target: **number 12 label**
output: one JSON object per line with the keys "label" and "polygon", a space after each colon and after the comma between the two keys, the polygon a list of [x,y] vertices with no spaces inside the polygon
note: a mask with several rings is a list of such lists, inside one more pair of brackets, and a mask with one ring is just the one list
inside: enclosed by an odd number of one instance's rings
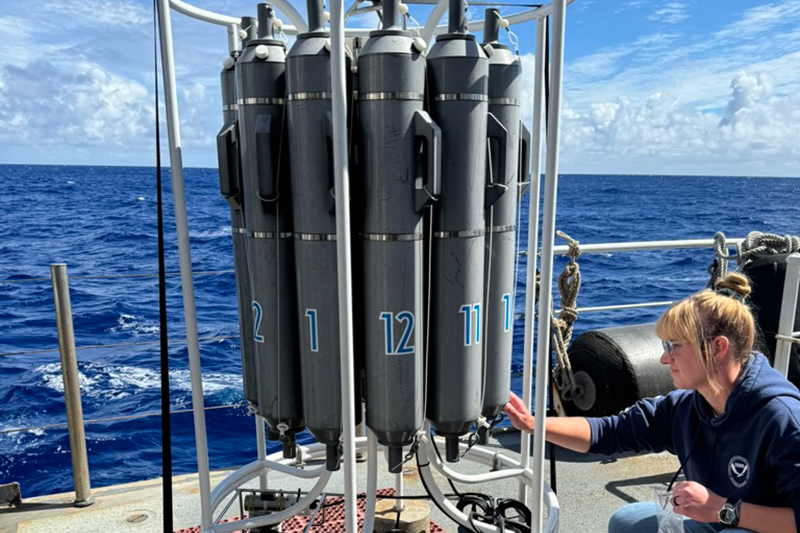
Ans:
{"label": "number 12 label", "polygon": [[[386,355],[401,355],[414,353],[415,349],[413,345],[409,346],[414,327],[415,319],[414,314],[408,311],[402,311],[395,316],[392,312],[384,312],[379,315],[379,320],[384,321],[385,337],[385,351]],[[394,346],[394,332],[393,328],[395,320],[406,324],[398,345]]]}

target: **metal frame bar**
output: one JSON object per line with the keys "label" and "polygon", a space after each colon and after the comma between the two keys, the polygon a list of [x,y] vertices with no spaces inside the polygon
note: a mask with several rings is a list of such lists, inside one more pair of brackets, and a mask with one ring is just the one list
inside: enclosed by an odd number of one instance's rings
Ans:
{"label": "metal frame bar", "polygon": [[[539,205],[541,193],[541,158],[542,136],[542,116],[544,88],[544,55],[543,51],[545,40],[546,18],[539,18],[536,22],[533,110],[533,129],[531,133],[530,163],[531,175],[530,179],[528,231],[528,250],[538,250],[539,212]],[[533,333],[536,322],[535,312],[536,254],[526,256],[526,283],[525,320],[523,350],[523,401],[530,410],[532,404],[533,346]],[[520,451],[522,468],[528,468],[530,461],[531,435],[521,431]],[[528,486],[520,482],[519,492],[520,500],[528,506],[529,502]]]}
{"label": "metal frame bar", "polygon": [[792,342],[797,342],[797,340],[786,340],[786,338],[793,339],[797,333],[793,331],[800,287],[800,254],[794,253],[786,257],[786,271],[778,329],[775,359],[774,366],[784,377],[788,376]]}
{"label": "metal frame bar", "polygon": [[565,15],[567,0],[554,0],[552,20],[550,98],[548,112],[544,210],[542,224],[541,284],[539,296],[539,317],[537,333],[535,409],[534,448],[533,467],[534,479],[532,485],[533,496],[531,504],[532,516],[532,533],[542,532],[542,492],[544,469],[545,425],[546,401],[550,359],[550,312],[552,305],[553,268],[554,258],[553,253],[555,234],[559,152],[560,118],[564,56]]}
{"label": "metal frame bar", "polygon": [[[607,243],[581,244],[581,254],[654,250],[685,249],[708,248],[715,248],[715,241],[712,239],[695,239],[693,240],[636,241],[630,242]],[[556,255],[566,255],[569,250],[569,245],[553,246],[552,253]],[[726,240],[726,245],[734,245],[742,242],[745,238],[730,238]]]}
{"label": "metal frame bar", "polygon": [[355,424],[354,359],[351,244],[349,170],[347,122],[346,59],[344,16],[344,0],[334,0],[331,4],[331,89],[332,93],[333,153],[335,201],[338,297],[339,319],[342,432],[344,489],[345,497],[345,533],[357,533],[357,499],[355,476],[356,469],[355,452]]}
{"label": "metal frame bar", "polygon": [[[203,406],[203,391],[186,209],[174,63],[170,8],[194,18],[227,27],[228,33],[228,46],[231,51],[237,47],[235,36],[239,19],[200,9],[180,0],[159,0],[158,4],[162,62],[178,245],[190,367],[201,507],[201,530],[221,533],[245,526],[263,525],[259,520],[235,523],[212,525],[212,512],[216,507],[211,500],[207,439]],[[358,444],[355,433],[352,320],[352,280],[350,250],[349,183],[346,126],[345,54],[344,35],[367,35],[370,29],[345,32],[343,0],[337,0],[331,5],[332,87],[335,186],[336,190],[337,250],[342,381],[342,394],[346,529],[347,533],[356,533],[355,449]],[[563,64],[563,26],[565,6],[575,0],[555,0],[555,4],[531,10],[509,17],[510,23],[515,24],[554,14],[554,25],[560,25],[554,56],[558,58],[552,83],[557,95],[551,102],[551,115],[556,117],[560,106],[560,83]],[[537,463],[537,447],[544,436],[540,433],[534,446],[535,469],[532,476],[534,488],[534,509],[538,521],[534,531],[541,531],[541,517],[543,464],[540,456]],[[553,173],[557,171],[558,119],[551,121],[548,137],[548,191],[553,192]],[[288,16],[295,26],[283,26],[284,33],[290,34],[307,31],[305,23],[287,0],[273,0],[274,6]],[[447,2],[439,0],[424,28],[439,32],[446,31],[446,27],[435,27]],[[227,478],[213,493],[214,501],[218,501],[221,491],[243,481],[241,473]],[[547,372],[537,372],[537,407],[543,399]],[[255,477],[264,469],[277,463],[259,459],[257,467],[248,470],[246,476]],[[317,485],[320,491],[329,477],[323,472]],[[469,27],[476,30],[481,22],[472,22]],[[526,469],[522,468],[519,474],[525,477]],[[552,234],[548,245],[552,251]],[[552,274],[552,253],[549,261]],[[539,140],[535,154],[542,145]],[[534,168],[538,178],[538,164]]]}
{"label": "metal frame bar", "polygon": [[177,237],[187,344],[190,371],[196,452],[198,465],[199,487],[201,503],[201,529],[205,532],[211,525],[212,519],[210,501],[210,478],[201,363],[200,359],[190,246],[183,175],[182,152],[179,121],[173,50],[171,17],[169,0],[157,0],[160,42],[169,145],[172,183]]}

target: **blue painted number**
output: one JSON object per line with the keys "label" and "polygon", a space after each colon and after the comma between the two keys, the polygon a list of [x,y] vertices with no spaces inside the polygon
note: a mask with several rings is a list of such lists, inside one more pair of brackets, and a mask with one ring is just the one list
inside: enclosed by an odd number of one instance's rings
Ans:
{"label": "blue painted number", "polygon": [[511,327],[511,297],[510,293],[505,293],[502,297],[504,304],[504,331],[506,332],[510,331]]}
{"label": "blue painted number", "polygon": [[255,342],[264,343],[264,337],[258,333],[263,316],[263,312],[261,306],[257,301],[253,301],[252,306],[254,314],[254,323],[253,338]]}
{"label": "blue painted number", "polygon": [[305,316],[309,318],[310,334],[310,346],[312,352],[319,352],[318,341],[317,314],[317,309],[307,309],[305,315]]}
{"label": "blue painted number", "polygon": [[[460,307],[459,311],[464,317],[464,346],[471,346],[474,342],[476,345],[481,343],[481,303],[476,303],[474,304],[465,304]],[[472,316],[475,316],[474,340],[473,341],[472,326]]]}
{"label": "blue painted number", "polygon": [[[416,347],[408,345],[414,328],[415,319],[413,313],[407,311],[403,311],[394,316],[393,312],[384,312],[379,315],[379,319],[384,321],[385,339],[384,345],[386,355],[401,355],[414,353]],[[405,329],[397,346],[394,346],[394,338],[393,323],[394,319],[400,322],[405,322]]]}

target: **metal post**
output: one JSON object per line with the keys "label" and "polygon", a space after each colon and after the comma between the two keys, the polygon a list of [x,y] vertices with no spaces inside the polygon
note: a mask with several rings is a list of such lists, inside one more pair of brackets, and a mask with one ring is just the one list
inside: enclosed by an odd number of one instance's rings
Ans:
{"label": "metal post", "polygon": [[192,394],[192,403],[201,505],[201,530],[206,532],[212,525],[212,511],[210,503],[211,490],[201,367],[198,336],[186,205],[183,176],[182,155],[174,64],[170,7],[168,0],[158,0],[158,17],[168,135],[170,150],[170,162],[177,237],[187,344]]}
{"label": "metal post", "polygon": [[350,192],[349,188],[347,120],[346,109],[347,104],[344,33],[344,9],[343,0],[331,1],[331,72],[334,174],[337,241],[337,267],[339,310],[339,324],[341,363],[343,467],[345,502],[345,533],[356,533],[357,529],[355,446],[355,415],[353,322],[350,205]]}
{"label": "metal post", "polygon": [[547,130],[547,144],[544,211],[542,225],[541,285],[539,299],[539,319],[537,333],[535,410],[538,415],[535,420],[533,472],[532,533],[539,533],[542,529],[542,494],[543,490],[545,429],[546,398],[549,372],[550,350],[550,314],[552,306],[553,268],[553,250],[555,233],[560,121],[566,0],[553,0],[551,80]]}
{"label": "metal post", "polygon": [[236,24],[230,24],[227,29],[228,35],[228,46],[229,52],[233,52],[239,49],[240,38],[239,37],[239,26]]}
{"label": "metal post", "polygon": [[402,498],[404,495],[404,485],[403,474],[402,469],[400,473],[395,474],[395,494],[399,498],[395,499],[395,503],[394,510],[401,513],[404,509],[404,501]]}
{"label": "metal post", "polygon": [[76,507],[85,507],[94,503],[91,492],[87,452],[82,409],[72,315],[66,264],[50,264],[58,337],[70,446]]}
{"label": "metal post", "polygon": [[[523,382],[523,401],[530,410],[532,403],[533,349],[533,333],[535,325],[535,300],[539,218],[539,209],[541,181],[540,169],[541,165],[543,88],[544,84],[544,48],[546,25],[546,18],[540,18],[536,20],[533,110],[533,130],[531,136],[531,175],[530,180],[528,232],[528,248],[526,271],[526,289],[525,312]],[[530,461],[530,449],[531,435],[521,431],[520,458],[522,468],[528,468]],[[526,484],[520,480],[519,499],[529,506],[529,492]]]}
{"label": "metal post", "polygon": [[[264,419],[255,412],[254,416],[256,423],[257,450],[258,460],[262,462],[267,458],[266,450],[266,444],[264,424]],[[259,475],[259,486],[260,490],[266,490],[268,487],[268,476],[266,472]]]}
{"label": "metal post", "polygon": [[791,348],[792,342],[784,339],[793,337],[794,331],[795,316],[797,307],[800,278],[800,254],[794,253],[786,257],[786,271],[779,322],[774,366],[784,377],[788,376]]}

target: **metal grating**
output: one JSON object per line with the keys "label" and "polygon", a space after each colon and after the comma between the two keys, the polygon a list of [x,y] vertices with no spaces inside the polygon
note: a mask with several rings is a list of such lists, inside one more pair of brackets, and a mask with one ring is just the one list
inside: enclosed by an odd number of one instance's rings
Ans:
{"label": "metal grating", "polygon": [[[308,533],[345,533],[344,497],[332,497],[325,500],[325,508],[317,513],[314,524],[308,529]],[[303,533],[307,529],[310,516],[296,516],[282,522],[281,529],[282,533]],[[358,531],[362,530],[364,520],[365,498],[358,497]],[[200,526],[178,529],[174,533],[201,533]],[[430,533],[445,533],[444,529],[431,520],[430,525]],[[377,491],[378,496],[394,496],[394,488],[385,488]],[[239,516],[220,521],[224,523],[239,520]],[[240,530],[233,533],[242,533]]]}

